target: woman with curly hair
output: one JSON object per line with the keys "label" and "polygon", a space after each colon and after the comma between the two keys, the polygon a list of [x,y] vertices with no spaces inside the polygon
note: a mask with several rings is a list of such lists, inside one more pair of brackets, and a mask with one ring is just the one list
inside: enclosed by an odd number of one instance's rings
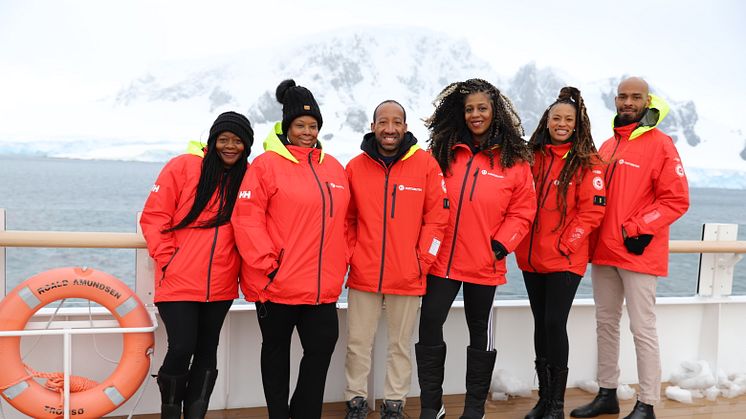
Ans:
{"label": "woman with curly hair", "polygon": [[601,223],[605,208],[605,191],[602,171],[599,167],[600,161],[591,134],[590,122],[579,90],[573,87],[563,87],[557,99],[547,108],[529,142],[534,154],[533,175],[537,190],[538,208],[529,234],[516,249],[517,262],[522,271],[534,319],[534,345],[536,356],[535,364],[539,383],[539,400],[534,408],[526,415],[526,419],[543,418],[563,418],[564,395],[568,371],[567,366],[569,349],[566,325],[574,297],[589,260],[589,234]]}
{"label": "woman with curly hair", "polygon": [[421,418],[442,418],[445,414],[442,399],[442,388],[446,347],[443,337],[443,327],[453,301],[463,285],[464,308],[471,342],[467,348],[466,395],[462,418],[482,419],[496,357],[492,333],[493,300],[497,286],[505,283],[505,256],[516,248],[528,231],[536,209],[536,198],[530,166],[532,153],[524,140],[520,120],[510,100],[489,82],[477,78],[448,85],[436,99],[434,113],[426,122],[430,135],[429,146],[443,173],[448,195],[443,204],[449,211],[449,221],[442,244],[427,279],[427,289],[422,304],[419,331],[420,340],[415,346],[421,395]]}

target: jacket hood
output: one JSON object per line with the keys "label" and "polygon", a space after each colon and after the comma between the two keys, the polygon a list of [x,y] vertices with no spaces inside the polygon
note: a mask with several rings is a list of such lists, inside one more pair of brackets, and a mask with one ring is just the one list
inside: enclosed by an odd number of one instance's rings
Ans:
{"label": "jacket hood", "polygon": [[[266,152],[273,152],[295,163],[299,163],[298,159],[293,156],[282,141],[279,136],[283,135],[281,122],[276,122],[272,131],[268,134],[263,143],[263,147]],[[321,151],[319,161],[321,163],[324,157],[324,153],[321,140],[317,140],[317,146]]]}
{"label": "jacket hood", "polygon": [[[650,104],[630,136],[628,140],[632,140],[657,127],[669,113],[670,108],[667,102],[662,98],[654,94],[650,94],[651,100]],[[612,128],[617,128],[615,123],[618,115],[616,113],[612,121]]]}
{"label": "jacket hood", "polygon": [[[417,144],[417,140],[411,132],[407,131],[402,140],[401,145],[393,161],[394,162],[407,159],[418,149],[420,148]],[[363,151],[376,161],[380,161],[382,158],[377,146],[377,141],[373,132],[370,132],[365,135],[361,144],[361,150]]]}
{"label": "jacket hood", "polygon": [[208,146],[200,141],[193,140],[188,142],[186,153],[189,154],[195,155],[200,157],[204,157],[206,153],[206,147]]}

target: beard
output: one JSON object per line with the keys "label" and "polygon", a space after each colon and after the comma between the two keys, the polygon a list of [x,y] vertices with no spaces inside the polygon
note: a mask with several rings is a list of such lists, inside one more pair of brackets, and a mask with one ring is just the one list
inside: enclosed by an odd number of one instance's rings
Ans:
{"label": "beard", "polygon": [[647,108],[643,108],[638,112],[632,115],[628,114],[630,113],[625,114],[618,110],[617,111],[617,119],[620,126],[626,125],[637,122],[641,120]]}

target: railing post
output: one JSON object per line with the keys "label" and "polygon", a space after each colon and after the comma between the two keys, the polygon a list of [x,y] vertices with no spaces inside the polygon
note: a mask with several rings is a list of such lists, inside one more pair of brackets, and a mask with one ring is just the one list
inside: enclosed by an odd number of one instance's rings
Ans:
{"label": "railing post", "polygon": [[[4,246],[0,246],[0,299],[4,298],[6,294],[6,252]],[[5,209],[0,208],[0,231],[6,231],[6,216]]]}
{"label": "railing post", "polygon": [[[734,266],[743,256],[733,253],[701,253],[698,277],[697,295],[702,296],[709,296],[713,297],[722,296],[727,296],[732,293],[732,289],[734,270]],[[733,241],[737,240],[738,230],[738,224],[733,224],[708,223],[703,225],[702,236],[702,241]]]}
{"label": "railing post", "polygon": [[[136,249],[136,265],[135,292],[146,307],[152,307],[154,303],[154,264],[152,259],[149,255],[147,248]],[[142,234],[140,223],[141,212],[136,213],[136,225],[137,233]]]}

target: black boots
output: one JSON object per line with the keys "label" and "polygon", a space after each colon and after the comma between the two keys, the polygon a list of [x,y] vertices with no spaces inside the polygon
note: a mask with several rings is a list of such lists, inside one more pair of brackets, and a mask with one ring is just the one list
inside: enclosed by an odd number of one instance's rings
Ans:
{"label": "black boots", "polygon": [[217,369],[211,369],[192,371],[190,374],[189,380],[184,401],[184,419],[203,419],[207,411],[210,397],[213,391],[218,373]]}
{"label": "black boots", "polygon": [[564,419],[564,398],[567,380],[568,370],[567,368],[558,368],[550,366],[549,369],[550,383],[549,392],[549,401],[543,419]]}
{"label": "black boots", "polygon": [[539,419],[543,418],[549,402],[549,392],[550,380],[548,366],[545,358],[537,358],[535,361],[535,367],[537,375],[539,387],[538,393],[539,399],[537,403],[531,411],[526,415],[524,419]]}
{"label": "black boots", "polygon": [[444,366],[446,354],[446,347],[445,343],[434,346],[423,345],[418,342],[415,346],[416,359],[418,370],[418,379],[421,391],[420,395],[421,407],[420,419],[442,419],[445,415],[444,406],[442,400],[442,387],[444,376]]}
{"label": "black boots", "polygon": [[161,372],[157,374],[157,382],[160,390],[161,398],[161,419],[180,419],[181,415],[182,405],[186,390],[188,374],[178,375],[172,375]]}
{"label": "black boots", "polygon": [[496,350],[485,351],[467,347],[466,389],[464,409],[461,419],[482,419],[484,415],[485,404],[491,382],[496,356]]}
{"label": "black boots", "polygon": [[570,416],[577,418],[590,418],[598,416],[602,414],[616,414],[620,411],[617,397],[615,389],[600,388],[598,393],[592,402],[577,408],[571,411]]}
{"label": "black boots", "polygon": [[637,401],[631,413],[623,419],[655,419],[654,409],[652,405],[647,404],[637,400]]}

